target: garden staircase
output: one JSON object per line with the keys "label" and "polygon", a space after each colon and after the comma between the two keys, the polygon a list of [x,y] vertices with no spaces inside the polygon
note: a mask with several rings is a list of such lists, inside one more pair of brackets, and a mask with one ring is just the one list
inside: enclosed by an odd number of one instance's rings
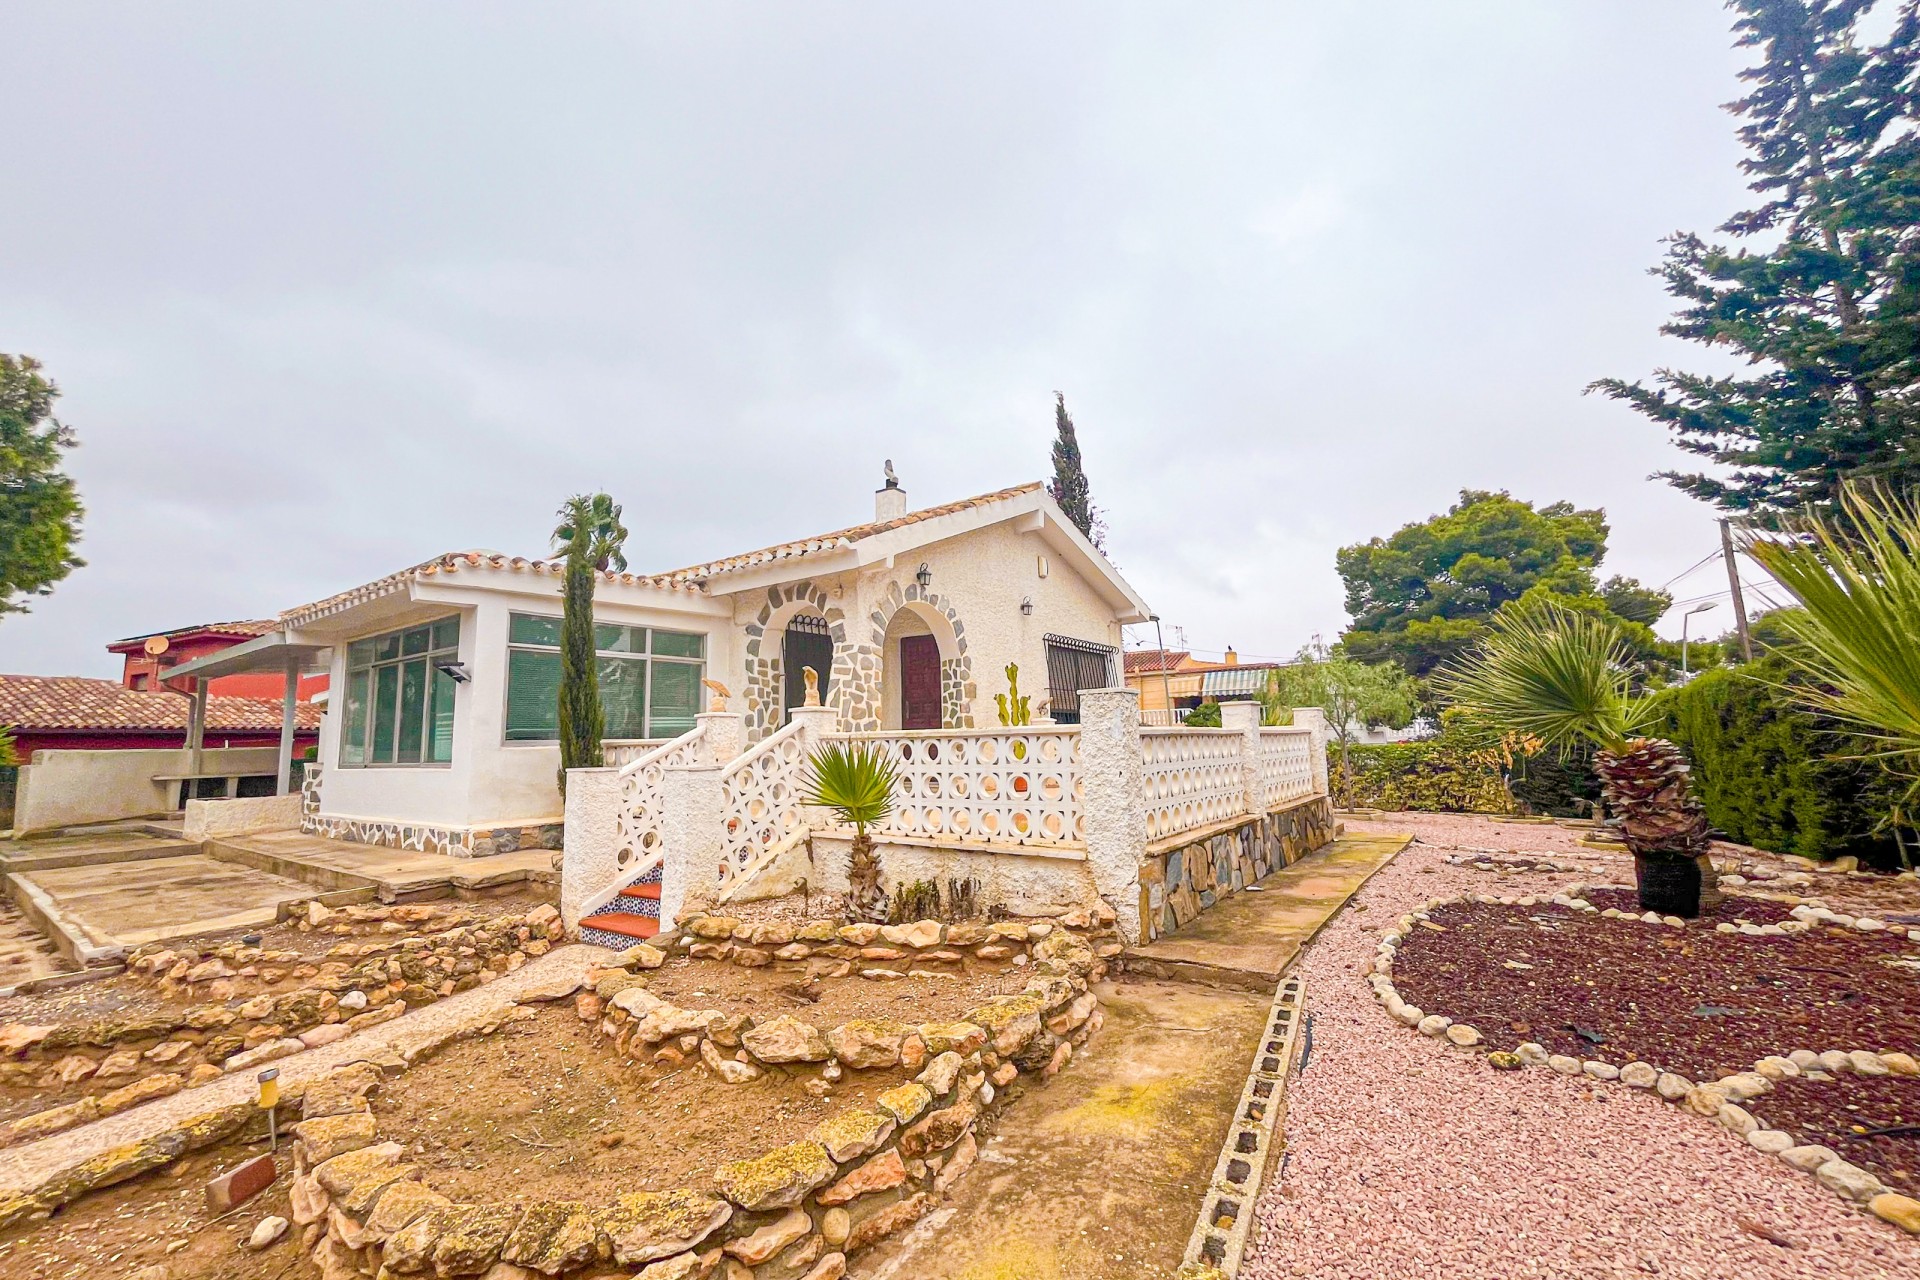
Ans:
{"label": "garden staircase", "polygon": [[581,941],[619,949],[656,937],[660,929],[661,870],[657,866],[639,881],[626,885],[608,902],[581,920]]}

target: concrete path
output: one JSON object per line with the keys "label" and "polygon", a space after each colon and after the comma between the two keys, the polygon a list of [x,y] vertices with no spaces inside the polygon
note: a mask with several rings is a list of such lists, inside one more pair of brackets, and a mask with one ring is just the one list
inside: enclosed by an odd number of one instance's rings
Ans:
{"label": "concrete path", "polygon": [[282,903],[314,897],[313,887],[297,881],[198,854],[102,865],[78,865],[32,872],[27,878],[42,890],[66,919],[78,925],[92,938],[131,947],[150,941],[240,927],[272,924]]}
{"label": "concrete path", "polygon": [[533,849],[476,858],[459,858],[431,852],[395,849],[329,839],[292,830],[222,838],[209,844],[217,856],[244,861],[263,870],[296,879],[323,890],[376,886],[383,900],[520,883],[552,872],[553,850]]}
{"label": "concrete path", "polygon": [[1271,996],[1161,981],[1125,981],[1099,985],[1107,1022],[1082,1053],[1050,1083],[1032,1086],[1002,1115],[975,1168],[956,1184],[948,1200],[910,1232],[859,1256],[853,1271],[864,1280],[1168,1280],[1177,1270],[1262,1031]]}
{"label": "concrete path", "polygon": [[1304,946],[1362,885],[1412,841],[1410,835],[1346,835],[1325,848],[1265,878],[1256,888],[1228,898],[1179,931],[1129,950],[1126,960],[1130,971],[1269,993]]}
{"label": "concrete path", "polygon": [[[396,1054],[408,1060],[466,1029],[496,1017],[531,992],[548,999],[571,993],[584,980],[588,969],[606,962],[610,954],[603,948],[578,944],[560,947],[489,984],[447,998],[326,1046],[274,1060],[283,1092],[348,1063]],[[256,1098],[255,1072],[241,1071],[73,1130],[0,1152],[0,1200],[35,1189],[60,1172],[111,1149],[172,1129],[197,1116]]]}

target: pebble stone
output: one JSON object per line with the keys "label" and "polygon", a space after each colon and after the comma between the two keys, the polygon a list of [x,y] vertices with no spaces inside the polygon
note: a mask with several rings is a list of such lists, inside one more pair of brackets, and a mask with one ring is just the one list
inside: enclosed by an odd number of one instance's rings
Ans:
{"label": "pebble stone", "polygon": [[1837,1194],[1864,1204],[1885,1189],[1878,1179],[1866,1171],[1844,1160],[1834,1159],[1818,1167],[1814,1172],[1821,1184]]}
{"label": "pebble stone", "polygon": [[1423,1017],[1418,1024],[1418,1029],[1422,1034],[1436,1038],[1442,1036],[1452,1024],[1451,1019],[1443,1015],[1434,1014]]}
{"label": "pebble stone", "polygon": [[1717,1117],[1720,1124],[1734,1134],[1744,1136],[1753,1132],[1759,1128],[1759,1124],[1753,1115],[1741,1106],[1733,1103],[1728,1103],[1720,1108]]}
{"label": "pebble stone", "polygon": [[1685,1077],[1674,1073],[1664,1072],[1659,1074],[1655,1087],[1660,1096],[1669,1101],[1678,1101],[1686,1097],[1693,1087],[1693,1083]]}
{"label": "pebble stone", "polygon": [[1553,1070],[1564,1075],[1575,1076],[1583,1073],[1582,1063],[1579,1059],[1564,1055],[1550,1055],[1546,1064]]}
{"label": "pebble stone", "polygon": [[1854,1050],[1847,1055],[1852,1070],[1863,1076],[1877,1077],[1891,1075],[1888,1067],[1880,1055],[1866,1050]]}
{"label": "pebble stone", "polygon": [[1621,1073],[1618,1068],[1608,1063],[1597,1061],[1587,1061],[1582,1063],[1582,1071],[1592,1078],[1604,1081],[1609,1081],[1617,1079]]}
{"label": "pebble stone", "polygon": [[1445,1036],[1448,1041],[1457,1047],[1468,1048],[1478,1045],[1482,1040],[1481,1033],[1474,1027],[1464,1024],[1454,1024],[1446,1029]]}
{"label": "pebble stone", "polygon": [[1778,1155],[1796,1145],[1793,1136],[1780,1130],[1756,1129],[1746,1134],[1746,1142],[1756,1149],[1768,1154]]}
{"label": "pebble stone", "polygon": [[1619,1077],[1621,1081],[1634,1088],[1647,1089],[1655,1087],[1659,1073],[1651,1064],[1639,1061],[1635,1061],[1620,1069]]}

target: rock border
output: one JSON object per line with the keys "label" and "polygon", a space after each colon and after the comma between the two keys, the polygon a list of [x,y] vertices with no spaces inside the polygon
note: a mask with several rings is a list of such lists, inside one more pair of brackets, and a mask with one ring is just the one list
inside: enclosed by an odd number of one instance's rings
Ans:
{"label": "rock border", "polygon": [[[1920,1061],[1903,1052],[1798,1049],[1758,1060],[1750,1071],[1733,1074],[1704,1085],[1640,1060],[1622,1066],[1550,1053],[1542,1046],[1528,1041],[1512,1052],[1494,1051],[1485,1055],[1496,1071],[1542,1066],[1555,1072],[1650,1091],[1696,1115],[1715,1120],[1759,1152],[1775,1155],[1790,1167],[1810,1175],[1838,1197],[1909,1233],[1920,1235],[1920,1201],[1887,1188],[1869,1172],[1843,1160],[1826,1147],[1798,1145],[1785,1131],[1765,1130],[1740,1103],[1768,1092],[1775,1080],[1800,1076],[1822,1080],[1847,1069],[1868,1076],[1920,1076]],[[1462,903],[1527,907],[1551,905],[1621,921],[1684,929],[1692,926],[1681,917],[1596,908],[1581,896],[1589,886],[1574,885],[1553,894],[1507,896],[1463,894],[1427,900],[1383,933],[1363,976],[1390,1017],[1403,1025],[1462,1050],[1477,1049],[1484,1040],[1478,1029],[1405,1003],[1392,982],[1393,959],[1413,929],[1437,908]],[[1799,899],[1787,924],[1716,923],[1715,932],[1748,936],[1786,936],[1825,924],[1865,932],[1886,931],[1887,923],[1870,917],[1851,917]],[[1908,931],[1909,940],[1920,941],[1920,929]]]}
{"label": "rock border", "polygon": [[[816,1126],[807,1138],[716,1169],[711,1188],[620,1194],[610,1206],[556,1201],[458,1205],[430,1189],[398,1141],[381,1141],[363,1090],[309,1091],[295,1130],[294,1221],[309,1230],[302,1244],[324,1275],[492,1274],[523,1277],[639,1267],[635,1280],[753,1280],[840,1280],[847,1256],[918,1221],[978,1158],[977,1130],[1021,1073],[1050,1080],[1104,1020],[1089,984],[1105,967],[1089,945],[1066,929],[1054,929],[1035,942],[1034,978],[1020,995],[998,998],[930,1037],[916,1030],[929,1057],[915,1080],[881,1094],[874,1108],[848,1108]],[[614,958],[636,968],[665,953],[644,944]],[[646,1019],[671,1023],[659,1002],[626,1027],[630,1037]],[[714,1048],[710,1029],[685,1031]],[[616,993],[615,1000],[646,989],[636,984]]]}
{"label": "rock border", "polygon": [[[101,1094],[90,1094],[0,1123],[0,1149],[30,1142],[304,1050],[328,1044],[518,969],[563,939],[558,910],[547,903],[522,913],[463,920],[429,934],[406,933],[403,926],[460,916],[467,908],[434,904],[334,909],[313,902],[303,926],[347,935],[366,928],[391,931],[371,941],[342,941],[321,957],[230,943],[200,951],[155,942],[134,952],[128,970],[149,979],[164,994],[201,987],[209,999],[187,1008],[140,1015],[0,1026],[0,1079],[19,1088],[128,1076],[128,1083]],[[301,987],[282,992],[261,992],[233,1004],[235,979],[265,979],[266,971],[299,978]]]}

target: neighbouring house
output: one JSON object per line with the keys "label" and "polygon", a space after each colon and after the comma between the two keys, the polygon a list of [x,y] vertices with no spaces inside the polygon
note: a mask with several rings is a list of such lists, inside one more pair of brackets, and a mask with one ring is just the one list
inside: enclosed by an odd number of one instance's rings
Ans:
{"label": "neighbouring house", "polygon": [[[137,635],[110,643],[107,650],[124,658],[121,684],[132,691],[163,689],[172,669],[248,642],[279,629],[278,619],[202,624]],[[281,700],[283,694],[283,676],[277,672],[244,672],[210,679],[207,691],[213,697]],[[298,701],[315,701],[327,688],[327,673],[319,672],[298,676],[296,694]]]}
{"label": "neighbouring house", "polygon": [[[186,747],[192,701],[186,694],[164,690],[135,690],[113,680],[64,676],[0,675],[0,724],[13,728],[18,755],[25,761],[38,751],[89,750],[178,749]],[[205,742],[207,748],[273,747],[281,737],[282,705],[278,699],[212,696],[207,699]],[[316,744],[322,715],[320,707],[303,703],[296,712],[296,744],[301,747]]]}
{"label": "neighbouring house", "polygon": [[1235,650],[1229,648],[1219,663],[1196,659],[1189,651],[1158,649],[1129,650],[1124,656],[1126,685],[1140,692],[1142,718],[1145,723],[1163,725],[1179,723],[1189,711],[1207,701],[1221,702],[1257,700],[1267,687],[1270,673],[1286,664],[1271,662],[1242,662]]}
{"label": "neighbouring house", "polygon": [[[903,489],[891,481],[876,494],[872,518],[845,528],[662,573],[601,573],[594,594],[610,765],[691,730],[717,685],[729,689],[747,744],[780,730],[806,698],[805,668],[817,673],[819,696],[851,730],[961,729],[996,724],[1011,664],[1037,718],[1070,724],[1079,717],[1079,691],[1116,684],[1122,625],[1147,618],[1146,603],[1036,482],[910,512]],[[311,660],[328,671],[332,701],[320,736],[319,769],[308,771],[307,830],[348,839],[474,856],[538,844],[558,849],[563,810],[558,784],[557,699],[563,562],[483,551],[447,553],[282,614],[276,631],[174,672],[201,679]]]}

